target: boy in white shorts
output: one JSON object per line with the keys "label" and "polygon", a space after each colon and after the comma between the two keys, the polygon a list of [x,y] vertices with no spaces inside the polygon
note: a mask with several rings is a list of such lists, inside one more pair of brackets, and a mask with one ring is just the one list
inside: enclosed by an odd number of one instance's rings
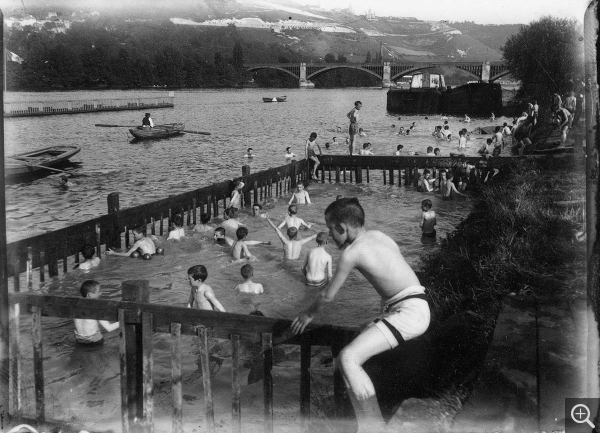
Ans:
{"label": "boy in white shorts", "polygon": [[380,430],[384,424],[372,381],[362,367],[367,360],[378,354],[394,348],[424,333],[429,326],[430,316],[429,306],[425,298],[425,291],[414,272],[403,258],[396,242],[382,232],[364,229],[364,211],[356,198],[342,198],[330,204],[325,211],[325,219],[330,235],[340,248],[344,249],[340,257],[336,272],[329,284],[316,298],[308,309],[303,311],[293,320],[291,330],[297,334],[302,332],[322,307],[332,301],[352,270],[356,269],[366,277],[381,298],[383,313],[380,317],[366,327],[339,355],[339,363],[358,421],[358,432],[371,432]]}

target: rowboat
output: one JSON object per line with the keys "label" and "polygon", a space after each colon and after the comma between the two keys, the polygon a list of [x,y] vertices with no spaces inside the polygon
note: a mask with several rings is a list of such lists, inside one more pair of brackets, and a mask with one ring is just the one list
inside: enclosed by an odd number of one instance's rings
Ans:
{"label": "rowboat", "polygon": [[81,148],[77,146],[64,146],[53,146],[14,155],[7,157],[5,165],[5,178],[13,178],[37,174],[47,174],[59,171],[55,168],[68,164],[70,158],[80,152]]}
{"label": "rowboat", "polygon": [[287,96],[283,96],[279,97],[263,97],[263,102],[285,102],[287,98]]}
{"label": "rowboat", "polygon": [[172,123],[170,124],[155,125],[153,128],[145,128],[141,126],[134,128],[129,129],[129,131],[135,138],[139,140],[154,139],[159,139],[173,136],[178,135],[184,132],[184,123]]}

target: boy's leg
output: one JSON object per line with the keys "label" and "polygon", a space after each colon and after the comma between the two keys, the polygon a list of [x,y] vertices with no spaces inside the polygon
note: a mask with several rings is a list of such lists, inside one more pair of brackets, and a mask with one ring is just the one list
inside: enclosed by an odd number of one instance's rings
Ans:
{"label": "boy's leg", "polygon": [[372,326],[367,328],[362,332],[347,346],[341,352],[339,356],[340,368],[346,384],[358,421],[358,432],[372,432],[382,428],[385,424],[376,398],[375,391],[372,381],[362,367],[367,360],[378,354],[391,349],[390,343],[378,328]]}

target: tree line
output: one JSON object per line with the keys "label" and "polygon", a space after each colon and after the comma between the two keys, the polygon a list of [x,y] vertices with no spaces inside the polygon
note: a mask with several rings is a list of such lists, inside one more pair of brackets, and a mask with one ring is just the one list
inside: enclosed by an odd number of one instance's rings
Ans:
{"label": "tree line", "polygon": [[[232,25],[225,27],[202,27],[176,26],[169,21],[157,22],[113,22],[91,21],[75,23],[64,33],[53,34],[50,27],[41,31],[28,26],[10,31],[6,40],[6,48],[26,60],[22,64],[7,62],[7,90],[30,90],[116,88],[138,88],[158,86],[175,88],[237,87],[252,79],[259,87],[297,87],[299,82],[290,75],[272,70],[261,70],[249,76],[243,67],[243,63],[286,63],[319,62],[312,54],[296,52],[287,45],[279,43],[272,34],[263,30],[241,31]],[[372,85],[373,77],[344,71],[321,75],[317,80],[319,86],[347,85],[364,86]]]}

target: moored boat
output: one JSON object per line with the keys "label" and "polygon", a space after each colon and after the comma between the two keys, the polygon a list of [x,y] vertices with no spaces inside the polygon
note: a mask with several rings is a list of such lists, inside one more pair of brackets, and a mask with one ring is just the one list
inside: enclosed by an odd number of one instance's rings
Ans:
{"label": "moored boat", "polygon": [[13,178],[37,174],[48,174],[53,172],[57,172],[56,168],[68,164],[70,158],[80,152],[81,148],[77,146],[53,146],[18,154],[7,157],[5,165],[5,178]]}
{"label": "moored boat", "polygon": [[172,123],[170,124],[155,125],[153,128],[145,128],[141,126],[134,128],[129,129],[129,131],[135,138],[139,140],[152,139],[157,139],[169,137],[173,136],[178,135],[184,132],[184,123]]}
{"label": "moored boat", "polygon": [[285,102],[287,98],[287,96],[282,96],[278,97],[263,97],[263,102]]}

